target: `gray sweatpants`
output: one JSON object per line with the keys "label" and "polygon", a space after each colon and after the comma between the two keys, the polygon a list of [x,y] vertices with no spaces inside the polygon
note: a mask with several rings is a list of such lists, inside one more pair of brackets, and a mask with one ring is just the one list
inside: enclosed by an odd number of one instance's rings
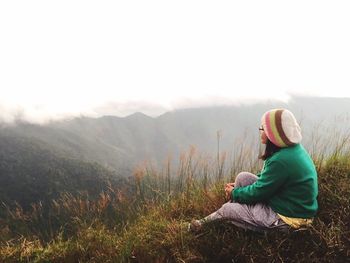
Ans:
{"label": "gray sweatpants", "polygon": [[[256,231],[263,231],[276,228],[285,230],[289,228],[289,226],[281,220],[279,216],[267,205],[262,203],[258,203],[250,205],[237,203],[238,202],[227,202],[219,209],[215,212],[204,218],[203,221],[206,222],[219,219],[227,219],[235,225],[239,227]],[[246,186],[254,183],[258,178],[257,176],[251,173],[246,172],[242,172],[237,175],[235,182],[235,188]]]}

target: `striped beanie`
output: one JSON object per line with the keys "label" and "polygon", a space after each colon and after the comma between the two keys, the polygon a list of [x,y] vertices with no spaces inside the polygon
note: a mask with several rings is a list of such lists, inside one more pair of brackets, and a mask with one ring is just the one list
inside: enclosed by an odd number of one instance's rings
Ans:
{"label": "striped beanie", "polygon": [[279,147],[287,147],[296,144],[300,143],[302,138],[301,133],[301,129],[294,116],[289,110],[283,109],[274,109],[266,112],[262,117],[261,122],[265,133],[270,141],[274,144]]}

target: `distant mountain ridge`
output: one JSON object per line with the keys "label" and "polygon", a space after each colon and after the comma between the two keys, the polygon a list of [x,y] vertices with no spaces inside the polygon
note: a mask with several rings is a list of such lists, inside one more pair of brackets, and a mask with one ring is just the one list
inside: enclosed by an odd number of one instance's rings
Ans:
{"label": "distant mountain ridge", "polygon": [[[293,97],[288,104],[281,102],[268,102],[249,105],[213,107],[190,109],[184,109],[168,112],[154,119],[142,113],[135,113],[123,118],[112,116],[105,116],[98,118],[82,117],[68,120],[53,122],[47,125],[37,125],[25,123],[21,123],[13,127],[4,127],[0,129],[0,134],[7,134],[40,140],[60,151],[64,155],[88,161],[95,161],[126,176],[131,175],[134,165],[145,160],[151,160],[160,163],[170,154],[176,159],[180,152],[187,150],[190,145],[196,145],[198,150],[211,154],[215,153],[217,146],[217,132],[221,131],[221,143],[223,151],[232,149],[234,142],[238,138],[246,136],[257,138],[261,115],[266,111],[272,108],[289,108],[300,120],[304,133],[305,144],[311,138],[310,133],[316,124],[320,124],[328,129],[330,125],[345,130],[350,128],[350,98],[331,98]],[[320,132],[326,133],[323,127]]]}

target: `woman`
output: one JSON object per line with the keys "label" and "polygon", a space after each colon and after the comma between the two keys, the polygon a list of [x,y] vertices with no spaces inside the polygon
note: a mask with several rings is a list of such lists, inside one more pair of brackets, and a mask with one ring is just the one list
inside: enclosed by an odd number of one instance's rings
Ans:
{"label": "woman", "polygon": [[238,174],[234,183],[228,183],[225,187],[225,193],[232,200],[224,204],[220,209],[201,220],[193,220],[189,226],[189,230],[196,231],[202,227],[203,223],[218,219],[227,219],[237,226],[256,231],[262,231],[272,229],[285,229],[290,227],[297,228],[311,224],[318,208],[317,199],[318,190],[317,179],[317,174],[314,163],[304,148],[300,143],[302,138],[300,128],[293,114],[289,111],[285,109],[274,109],[265,113],[262,117],[260,131],[261,143],[266,145],[264,154],[260,158],[264,160],[264,166],[261,172],[257,175],[246,172]]}

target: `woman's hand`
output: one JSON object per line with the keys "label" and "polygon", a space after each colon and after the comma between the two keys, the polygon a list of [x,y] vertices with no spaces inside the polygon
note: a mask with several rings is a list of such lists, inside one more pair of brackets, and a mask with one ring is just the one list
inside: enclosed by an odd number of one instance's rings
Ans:
{"label": "woman's hand", "polygon": [[234,183],[227,183],[225,186],[225,196],[227,201],[230,200],[231,200],[231,194],[234,188],[235,183],[234,185]]}

